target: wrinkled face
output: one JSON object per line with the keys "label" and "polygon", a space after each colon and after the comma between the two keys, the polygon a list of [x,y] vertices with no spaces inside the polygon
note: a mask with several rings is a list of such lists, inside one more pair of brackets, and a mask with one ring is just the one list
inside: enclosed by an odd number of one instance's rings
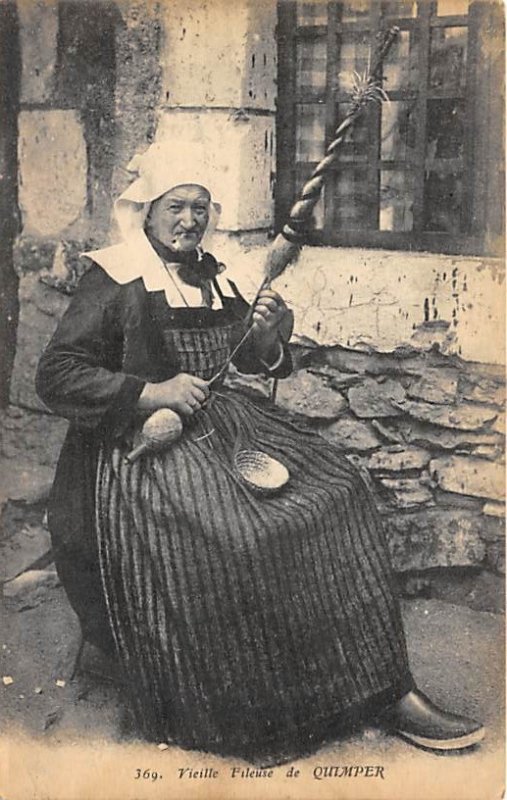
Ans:
{"label": "wrinkled face", "polygon": [[191,252],[200,242],[205,232],[209,220],[210,200],[210,194],[204,187],[191,184],[176,186],[152,203],[146,222],[147,230],[164,245],[178,252]]}

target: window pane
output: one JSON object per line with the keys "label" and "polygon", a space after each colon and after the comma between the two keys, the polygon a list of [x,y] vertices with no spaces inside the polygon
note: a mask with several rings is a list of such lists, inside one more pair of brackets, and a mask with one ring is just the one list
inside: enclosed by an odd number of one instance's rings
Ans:
{"label": "window pane", "polygon": [[[340,161],[366,161],[368,157],[371,144],[371,139],[373,131],[369,123],[368,114],[366,113],[358,118],[350,135],[346,135],[345,139],[337,150],[337,156]],[[345,102],[338,104],[338,119],[336,128],[343,120],[349,107]]]}
{"label": "window pane", "polygon": [[468,0],[437,0],[437,11],[436,9],[437,16],[464,15],[468,15]]}
{"label": "window pane", "polygon": [[424,187],[424,217],[423,226],[425,231],[439,231],[451,233],[459,233],[461,229],[463,190],[462,175],[460,171],[446,171],[442,169],[426,173]]}
{"label": "window pane", "polygon": [[342,18],[344,22],[348,22],[367,19],[369,17],[371,5],[371,0],[346,0],[341,4],[342,8]]}
{"label": "window pane", "polygon": [[412,17],[416,16],[416,2],[413,0],[382,0],[381,5],[381,13],[383,17],[389,16],[401,18],[404,17]]}
{"label": "window pane", "polygon": [[451,27],[449,28],[433,28],[431,33],[429,87],[433,89],[442,89],[456,91],[463,89],[465,85],[465,72],[467,49],[467,27]]}
{"label": "window pane", "polygon": [[361,75],[367,72],[369,67],[370,53],[370,43],[368,34],[366,33],[345,33],[340,37],[341,41],[341,45],[339,53],[339,68],[338,85],[340,91],[350,92],[354,82],[354,71]]}
{"label": "window pane", "polygon": [[347,167],[336,173],[334,185],[334,224],[337,230],[351,230],[372,228],[372,219],[376,218],[377,197],[372,195],[368,183],[368,171],[364,166],[353,169]]}
{"label": "window pane", "polygon": [[327,3],[323,0],[314,0],[314,2],[297,2],[297,26],[306,26],[327,25]]}
{"label": "window pane", "polygon": [[413,226],[413,216],[412,212],[413,204],[414,182],[413,173],[401,170],[381,171],[380,188],[380,202],[379,229],[386,231],[411,231]]}
{"label": "window pane", "polygon": [[464,132],[463,120],[464,110],[464,100],[429,100],[428,105],[427,140],[424,182],[424,205],[423,228],[427,231],[439,231],[454,234],[461,230],[463,185],[462,177],[463,167]]}
{"label": "window pane", "polygon": [[426,169],[430,169],[435,159],[458,159],[462,157],[464,144],[464,127],[463,123],[464,113],[464,100],[449,100],[428,100],[426,159]]}
{"label": "window pane", "polygon": [[326,110],[324,105],[314,104],[298,104],[296,107],[297,127],[296,136],[296,160],[305,162],[318,161],[323,157],[325,146],[325,126]]}
{"label": "window pane", "polygon": [[[299,163],[296,168],[296,197],[298,197],[304,184],[309,178],[313,170],[313,167],[307,164]],[[315,230],[322,230],[324,226],[324,197],[322,194],[314,209],[313,216],[315,223]]]}
{"label": "window pane", "polygon": [[322,40],[308,41],[301,41],[297,43],[297,83],[299,88],[304,90],[316,92],[324,92],[326,84],[326,42]]}
{"label": "window pane", "polygon": [[383,103],[381,107],[381,160],[409,160],[415,148],[415,121],[414,114],[415,100],[410,101],[392,101],[388,103]]}
{"label": "window pane", "polygon": [[390,90],[395,90],[408,88],[416,86],[419,78],[418,69],[419,51],[417,38],[408,31],[400,31],[393,44],[384,63],[383,72],[384,78],[383,87],[388,94]]}

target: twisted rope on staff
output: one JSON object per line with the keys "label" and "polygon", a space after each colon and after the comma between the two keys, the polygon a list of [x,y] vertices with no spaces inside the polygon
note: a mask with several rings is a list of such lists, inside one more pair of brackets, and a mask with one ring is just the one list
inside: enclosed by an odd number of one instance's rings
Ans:
{"label": "twisted rope on staff", "polygon": [[300,197],[291,208],[288,221],[271,246],[265,263],[265,277],[258,293],[269,286],[272,281],[282,273],[288,264],[295,260],[307,235],[315,206],[320,198],[327,174],[336,163],[338,151],[345,138],[346,133],[351,130],[370,102],[389,100],[381,85],[383,63],[400,29],[394,25],[384,35],[376,54],[374,65],[370,73],[362,76],[355,73],[355,80],[351,95],[351,103],[345,117],[335,132],[333,140],[327,148],[324,157],[317,165],[301,190]]}

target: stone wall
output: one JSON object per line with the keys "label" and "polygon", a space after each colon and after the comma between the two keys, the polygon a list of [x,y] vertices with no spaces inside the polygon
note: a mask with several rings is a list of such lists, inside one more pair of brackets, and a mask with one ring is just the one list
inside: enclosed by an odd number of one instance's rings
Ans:
{"label": "stone wall", "polygon": [[10,402],[31,409],[43,409],[34,392],[33,380],[36,363],[66,305],[66,296],[73,291],[82,272],[79,252],[107,243],[111,226],[111,201],[132,179],[125,167],[135,152],[144,150],[154,137],[161,70],[159,59],[160,26],[156,5],[132,0],[125,4],[95,0],[80,2],[49,0],[43,3],[22,2],[18,4],[21,61],[18,153],[20,232],[14,244],[14,266],[18,278],[20,307],[14,367],[10,384]]}
{"label": "stone wall", "polygon": [[503,443],[503,376],[501,370],[491,370],[433,352],[380,354],[336,347],[295,350],[299,368],[290,379],[280,382],[277,394],[278,403],[307,417],[324,437],[335,444],[362,469],[376,495],[379,508],[384,516],[395,567],[399,572],[411,572],[446,567],[458,568],[473,567],[504,575],[505,563],[502,520],[504,488]]}

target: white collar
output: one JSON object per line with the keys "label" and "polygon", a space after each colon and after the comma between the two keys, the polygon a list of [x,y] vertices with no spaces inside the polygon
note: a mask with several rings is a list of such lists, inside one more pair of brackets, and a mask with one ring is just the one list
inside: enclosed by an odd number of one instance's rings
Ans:
{"label": "white collar", "polygon": [[[142,277],[146,292],[164,291],[167,303],[172,307],[199,307],[203,305],[202,289],[183,283],[175,270],[169,274],[162,260],[155,251],[142,230],[134,233],[125,241],[119,244],[97,250],[82,253],[99,264],[116,283],[123,285]],[[223,295],[230,297],[234,296],[228,281],[216,277]],[[213,310],[221,309],[223,305],[220,297],[213,286]]]}

